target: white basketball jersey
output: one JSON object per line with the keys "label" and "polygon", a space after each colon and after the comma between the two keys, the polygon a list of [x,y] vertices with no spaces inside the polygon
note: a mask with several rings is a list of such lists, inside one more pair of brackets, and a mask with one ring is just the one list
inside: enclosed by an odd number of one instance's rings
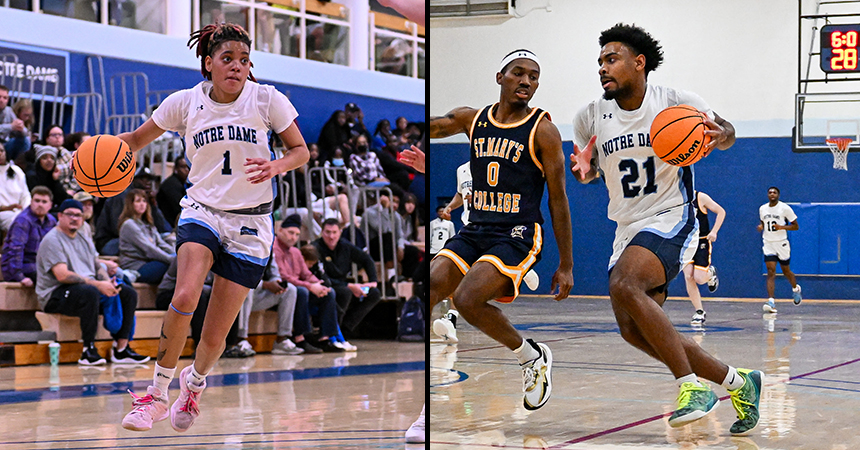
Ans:
{"label": "white basketball jersey", "polygon": [[763,224],[763,228],[762,237],[763,241],[780,241],[787,240],[787,231],[782,229],[776,231],[773,225],[788,225],[798,218],[790,206],[778,200],[776,205],[772,207],[767,202],[760,207],[760,219]]}
{"label": "white basketball jersey", "polygon": [[682,104],[690,105],[714,118],[714,114],[707,104],[696,94],[659,86],[647,85],[644,99],[639,109],[632,111],[622,110],[614,100],[600,99],[592,102],[579,111],[574,119],[575,141],[580,149],[584,148],[592,136],[597,135],[593,156],[600,174],[607,186],[609,195],[608,218],[620,223],[630,223],[691,201],[694,190],[694,176],[692,167],[678,167],[667,164],[657,157],[651,147],[650,138],[650,127],[655,116],[667,107]]}
{"label": "white basketball jersey", "polygon": [[246,81],[242,92],[234,102],[227,104],[216,103],[209,96],[212,86],[211,81],[204,81],[191,89],[179,91],[168,96],[153,113],[152,118],[155,124],[162,129],[178,132],[184,139],[186,154],[190,169],[187,181],[193,185],[187,189],[187,196],[202,204],[225,211],[253,208],[274,201],[274,191],[272,182],[253,184],[247,181],[245,158],[262,158],[271,161],[275,158],[269,148],[267,134],[269,130],[279,133],[288,128],[298,115],[290,101],[272,86]]}
{"label": "white basketball jersey", "polygon": [[463,211],[461,215],[461,221],[464,226],[469,224],[469,207],[470,201],[466,200],[466,196],[472,194],[472,179],[470,167],[470,163],[467,162],[457,168],[457,191],[463,198]]}
{"label": "white basketball jersey", "polygon": [[431,221],[430,226],[431,237],[430,238],[430,253],[433,254],[439,253],[443,248],[448,239],[449,239],[456,234],[455,228],[453,222],[446,220],[437,217],[437,218]]}

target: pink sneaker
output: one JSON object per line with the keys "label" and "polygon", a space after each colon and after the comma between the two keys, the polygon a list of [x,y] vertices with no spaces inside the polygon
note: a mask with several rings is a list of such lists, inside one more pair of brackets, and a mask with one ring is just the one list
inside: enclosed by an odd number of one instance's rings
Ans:
{"label": "pink sneaker", "polygon": [[147,395],[142,397],[137,396],[131,390],[127,391],[134,397],[132,411],[125,416],[122,422],[122,426],[127,429],[135,431],[146,431],[151,429],[154,422],[165,420],[168,416],[168,398],[157,388],[150,385],[147,389]]}
{"label": "pink sneaker", "polygon": [[190,389],[186,380],[192,369],[193,365],[189,365],[181,371],[179,381],[181,391],[180,395],[170,408],[171,424],[174,429],[179,432],[187,431],[191,426],[199,414],[198,404],[201,393],[206,386],[206,382],[197,390]]}

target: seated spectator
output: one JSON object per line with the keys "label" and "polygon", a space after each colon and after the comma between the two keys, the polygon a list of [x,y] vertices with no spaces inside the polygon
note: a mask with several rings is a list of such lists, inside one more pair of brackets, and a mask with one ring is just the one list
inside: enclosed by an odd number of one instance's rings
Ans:
{"label": "seated spectator", "polygon": [[70,152],[73,153],[77,150],[84,141],[85,141],[92,136],[86,132],[77,132],[65,135],[63,147]]}
{"label": "seated spectator", "polygon": [[82,220],[82,204],[76,200],[66,199],[58,209],[58,225],[45,235],[37,253],[37,273],[36,292],[41,309],[47,313],[56,313],[79,317],[84,349],[78,365],[98,365],[106,363],[93,344],[97,330],[101,299],[118,295],[122,313],[122,325],[118,331],[111,334],[116,344],[112,351],[111,361],[115,363],[146,363],[150,358],[136,353],[127,345],[131,338],[137,304],[137,294],[131,286],[124,284],[117,285],[100,265],[93,243],[78,233]]}
{"label": "seated spectator", "polygon": [[56,149],[57,153],[57,158],[56,165],[59,171],[59,180],[69,196],[73,196],[77,192],[82,191],[74,177],[72,167],[73,152],[68,150],[64,145],[65,139],[65,134],[61,126],[56,124],[49,127],[48,134],[44,139],[45,144]]}
{"label": "seated spectator", "polygon": [[401,143],[405,144],[408,139],[407,129],[409,121],[403,116],[400,116],[396,118],[395,124],[395,128],[392,132],[394,135],[399,137],[403,136],[404,138]]}
{"label": "seated spectator", "polygon": [[[319,259],[319,252],[313,244],[306,244],[300,248],[301,254],[306,266],[310,272],[312,276],[320,280],[325,287],[332,288],[332,282],[325,273],[323,266]],[[359,349],[347,341],[343,336],[339,325],[337,325],[337,334],[331,338],[334,345],[343,349],[347,352],[355,352]]]}
{"label": "seated spectator", "polygon": [[8,104],[9,100],[9,89],[4,85],[0,85],[0,143],[4,143],[7,141],[12,130],[13,122],[17,119],[12,109]]}
{"label": "seated spectator", "polygon": [[350,136],[350,128],[346,125],[347,117],[344,111],[338,110],[334,111],[322,128],[317,142],[320,152],[320,160],[324,162],[332,160],[336,149],[341,148],[348,143]]}
{"label": "seated spectator", "polygon": [[162,279],[172,261],[176,256],[173,247],[166,243],[157,230],[154,224],[150,203],[145,192],[139,189],[134,189],[125,196],[124,208],[119,219],[119,265],[125,271],[131,272],[132,281],[158,285]]}
{"label": "seated spectator", "polygon": [[[327,219],[332,218],[337,220],[341,227],[346,226],[349,222],[350,213],[349,210],[349,201],[346,193],[336,193],[337,190],[335,185],[327,185],[325,189],[326,196],[313,202],[312,206],[314,218],[319,223]],[[315,237],[319,237],[319,228],[315,232]]]}
{"label": "seated spectator", "polygon": [[[329,277],[336,293],[341,330],[346,338],[350,338],[356,328],[381,299],[381,295],[377,287],[377,276],[374,262],[369,255],[345,240],[341,240],[341,229],[336,219],[328,219],[323,223],[322,237],[314,242],[324,266],[325,272]],[[364,270],[370,282],[364,283],[350,282],[348,278],[350,274],[353,263]]]}
{"label": "seated spectator", "polygon": [[416,196],[410,192],[406,192],[400,205],[398,212],[401,218],[401,236],[404,240],[404,254],[401,273],[408,278],[414,278],[417,270],[420,270],[420,261],[423,250],[418,248],[418,246],[413,244],[421,240],[418,235],[418,228],[420,225],[418,203]]}
{"label": "seated spectator", "polygon": [[92,221],[94,210],[95,198],[87,192],[82,191],[74,194],[72,199],[79,201],[83,206],[83,222],[79,232],[83,234],[92,240],[93,236],[93,226]]}
{"label": "seated spectator", "polygon": [[[200,295],[198,303],[191,320],[191,336],[195,350],[200,340],[205,314],[208,306],[214,279],[214,274],[210,271],[207,275]],[[169,307],[173,297],[176,288],[177,266],[176,257],[171,262],[169,267],[158,287],[156,299],[156,309],[166,311]]]}
{"label": "seated spectator", "polygon": [[22,170],[12,162],[6,158],[6,152],[4,147],[0,144],[0,232],[4,232],[8,231],[14,219],[23,209],[28,207],[31,199],[30,191],[27,185],[25,176]]}
{"label": "seated spectator", "polygon": [[300,235],[300,219],[298,215],[290,215],[282,223],[273,246],[273,255],[280,269],[280,275],[287,282],[296,287],[298,300],[296,304],[295,327],[296,338],[312,332],[309,307],[314,307],[319,309],[320,332],[321,336],[318,340],[318,345],[324,352],[342,352],[344,348],[334,345],[334,337],[339,333],[337,320],[338,316],[335,290],[323,285],[322,281],[311,274],[306,265],[300,251],[296,246]]}
{"label": "seated spectator", "polygon": [[389,137],[392,136],[391,127],[390,121],[387,119],[383,119],[378,122],[375,130],[373,135],[372,144],[372,149],[380,149],[386,146]]}
{"label": "seated spectator", "polygon": [[165,218],[169,224],[175,225],[181,209],[179,204],[181,200],[186,194],[186,182],[190,170],[184,155],[181,155],[174,160],[173,174],[163,181],[158,191],[156,198],[158,207],[163,213]]}
{"label": "seated spectator", "polygon": [[30,149],[32,141],[31,138],[31,132],[34,119],[33,108],[31,100],[27,99],[20,99],[13,105],[12,109],[16,118],[12,121],[10,133],[5,145],[7,152],[7,158],[11,161],[16,161],[22,155]]}
{"label": "seated spectator", "polygon": [[48,213],[52,205],[52,192],[44,186],[38,186],[28,195],[32,197],[30,205],[14,218],[6,237],[0,258],[0,266],[4,281],[21,282],[23,286],[29,287],[33,286],[36,279],[36,256],[41,242],[44,237],[57,223],[56,219]]}
{"label": "seated spectator", "polygon": [[368,141],[371,137],[371,136],[363,122],[364,114],[360,107],[351,102],[345,105],[344,111],[346,115],[346,125],[349,129],[350,134],[350,138],[354,138],[359,135],[363,135]]}
{"label": "seated spectator", "polygon": [[155,201],[153,187],[157,178],[148,168],[142,168],[136,173],[131,186],[123,192],[106,200],[96,222],[95,239],[96,246],[101,255],[118,255],[119,235],[119,218],[124,208],[125,195],[133,189],[142,189],[147,195],[150,205],[154,224],[163,238],[170,233],[172,229]]}
{"label": "seated spectator", "polygon": [[289,339],[293,334],[293,328],[295,313],[298,312],[296,286],[283,281],[275,258],[270,258],[262,279],[256,288],[250,291],[239,313],[238,335],[239,343],[227,349],[227,358],[232,351],[236,353],[252,348],[247,340],[251,312],[265,310],[277,306],[278,316],[278,327],[276,341],[273,346],[272,353],[277,354],[297,355],[305,352],[304,348],[298,347]]}
{"label": "seated spectator", "polygon": [[393,135],[389,135],[387,144],[378,152],[380,164],[387,178],[404,190],[408,190],[411,183],[411,174],[414,174],[414,170],[399,161],[400,147],[399,138]]}
{"label": "seated spectator", "polygon": [[[390,199],[387,195],[381,195],[378,203],[367,208],[362,216],[363,223],[368,227],[368,244],[370,255],[377,261],[383,262],[388,272],[386,278],[393,284],[395,275],[393,265],[395,256],[401,268],[401,274],[411,277],[419,263],[420,253],[416,247],[408,244],[402,232],[401,216],[397,212],[402,193],[398,190],[392,190],[392,195]],[[393,251],[396,242],[396,253]],[[380,247],[382,247],[382,255],[380,255]]]}
{"label": "seated spectator", "polygon": [[355,139],[355,151],[350,157],[350,167],[353,172],[353,179],[356,184],[360,186],[384,186],[389,184],[379,160],[376,154],[368,149],[367,138],[363,135],[358,135]]}
{"label": "seated spectator", "polygon": [[35,151],[36,163],[33,168],[27,174],[27,183],[30,189],[40,186],[44,186],[50,189],[52,193],[54,205],[59,205],[63,201],[71,197],[66,191],[59,180],[60,172],[56,165],[56,161],[57,149],[50,146],[34,144]]}

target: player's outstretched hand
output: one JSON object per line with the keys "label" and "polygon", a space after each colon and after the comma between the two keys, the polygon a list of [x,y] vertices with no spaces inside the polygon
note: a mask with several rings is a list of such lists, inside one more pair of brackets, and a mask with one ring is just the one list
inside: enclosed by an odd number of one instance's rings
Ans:
{"label": "player's outstretched hand", "polygon": [[577,145],[574,142],[574,150],[570,157],[570,169],[572,174],[576,175],[576,172],[579,171],[581,180],[591,171],[591,160],[593,152],[593,147],[597,138],[596,136],[592,136],[585,148],[580,151]]}
{"label": "player's outstretched hand", "polygon": [[701,113],[704,119],[704,123],[707,129],[703,132],[710,137],[710,141],[705,146],[705,153],[704,157],[707,157],[714,148],[726,141],[728,137],[724,128],[706,115],[707,114]]}
{"label": "player's outstretched hand", "polygon": [[405,150],[401,152],[401,157],[400,162],[408,166],[413,167],[417,171],[421,173],[425,173],[425,154],[419,148],[412,144],[411,150]]}
{"label": "player's outstretched hand", "polygon": [[554,298],[557,302],[568,297],[574,283],[572,271],[559,268],[553,275],[551,285],[551,294],[555,292],[558,286],[558,292]]}
{"label": "player's outstretched hand", "polygon": [[253,184],[258,184],[267,181],[281,173],[280,166],[280,159],[270,160],[259,158],[246,158],[244,165],[246,167],[245,174],[252,174],[247,180]]}

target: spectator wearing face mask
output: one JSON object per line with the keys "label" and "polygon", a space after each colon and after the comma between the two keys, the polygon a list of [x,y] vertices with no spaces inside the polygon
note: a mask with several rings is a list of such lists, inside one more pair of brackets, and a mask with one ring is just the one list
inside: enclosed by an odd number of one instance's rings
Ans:
{"label": "spectator wearing face mask", "polygon": [[355,139],[355,152],[350,157],[350,166],[353,171],[353,178],[356,184],[360,186],[384,186],[389,184],[389,180],[385,176],[382,166],[376,153],[369,151],[367,138],[363,135],[358,135]]}

